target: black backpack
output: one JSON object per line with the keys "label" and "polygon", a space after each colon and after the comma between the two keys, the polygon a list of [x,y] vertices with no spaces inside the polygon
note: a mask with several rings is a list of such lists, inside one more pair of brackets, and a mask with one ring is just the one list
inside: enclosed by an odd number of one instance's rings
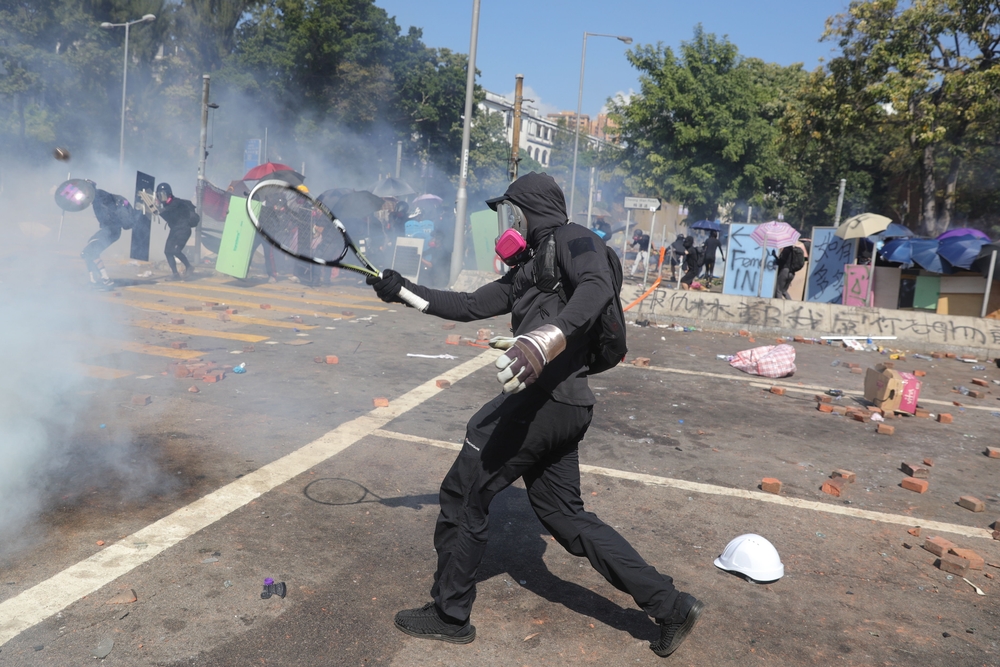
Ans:
{"label": "black backpack", "polygon": [[706,253],[703,247],[693,246],[688,250],[688,262],[690,270],[700,270],[704,265]]}
{"label": "black backpack", "polygon": [[[625,318],[620,296],[623,282],[623,269],[617,254],[609,247],[600,241],[606,253],[611,274],[611,279],[614,295],[607,305],[593,328],[591,346],[587,357],[588,375],[600,373],[616,366],[623,360],[627,353]],[[536,285],[541,291],[556,292],[564,303],[568,303],[569,297],[563,284],[555,250],[555,232],[543,242],[536,260],[540,265],[542,275],[540,279],[536,276]]]}
{"label": "black backpack", "polygon": [[805,256],[803,250],[795,245],[792,249],[788,267],[790,272],[795,273],[802,269],[805,265]]}

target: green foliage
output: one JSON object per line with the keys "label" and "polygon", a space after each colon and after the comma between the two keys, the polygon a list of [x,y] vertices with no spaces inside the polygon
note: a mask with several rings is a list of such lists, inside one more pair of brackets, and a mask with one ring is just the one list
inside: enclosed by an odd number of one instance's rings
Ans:
{"label": "green foliage", "polygon": [[[470,212],[486,208],[485,200],[502,194],[509,184],[508,177],[508,166],[510,155],[510,147],[506,140],[503,114],[479,112],[475,114],[470,136],[470,148],[467,187]],[[522,160],[519,166],[519,172],[522,176],[532,170],[531,165]],[[457,187],[457,176],[454,180]]]}
{"label": "green foliage", "polygon": [[799,66],[786,68],[741,56],[733,43],[705,32],[698,26],[691,41],[682,43],[679,54],[666,46],[638,46],[628,55],[630,61],[640,72],[641,92],[627,101],[611,102],[612,119],[618,124],[622,148],[619,157],[621,167],[631,175],[634,186],[639,190],[685,203],[695,217],[714,217],[721,205],[738,200],[749,201],[756,205],[781,203],[788,175],[777,150],[778,123],[784,112],[783,94],[803,76]]}

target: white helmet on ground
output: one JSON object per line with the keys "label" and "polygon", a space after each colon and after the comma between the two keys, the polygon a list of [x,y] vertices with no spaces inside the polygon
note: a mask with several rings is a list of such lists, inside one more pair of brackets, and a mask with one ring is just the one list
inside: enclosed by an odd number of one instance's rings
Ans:
{"label": "white helmet on ground", "polygon": [[744,534],[730,541],[721,555],[714,561],[715,565],[721,569],[741,574],[756,582],[770,582],[781,578],[784,573],[784,567],[776,549],[767,539],[755,534]]}

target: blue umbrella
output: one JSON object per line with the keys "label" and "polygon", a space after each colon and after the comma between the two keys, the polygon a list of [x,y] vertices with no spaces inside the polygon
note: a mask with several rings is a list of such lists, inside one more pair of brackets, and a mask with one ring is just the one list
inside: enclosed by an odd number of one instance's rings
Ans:
{"label": "blue umbrella", "polygon": [[876,238],[882,240],[896,238],[910,238],[914,236],[913,232],[909,228],[897,223],[890,223],[886,230],[873,235],[868,238]]}
{"label": "blue umbrella", "polygon": [[886,242],[880,252],[885,261],[899,263],[908,266],[913,264],[911,239],[897,239]]}
{"label": "blue umbrella", "polygon": [[953,236],[939,241],[938,254],[954,266],[970,270],[972,263],[978,258],[981,248],[988,243],[981,238],[969,235]]}
{"label": "blue umbrella", "polygon": [[711,231],[721,231],[721,224],[717,221],[702,220],[694,223],[689,226],[690,229],[703,229]]}
{"label": "blue umbrella", "polygon": [[952,271],[950,264],[938,254],[939,241],[930,239],[910,239],[913,261],[926,270],[937,273],[951,273]]}

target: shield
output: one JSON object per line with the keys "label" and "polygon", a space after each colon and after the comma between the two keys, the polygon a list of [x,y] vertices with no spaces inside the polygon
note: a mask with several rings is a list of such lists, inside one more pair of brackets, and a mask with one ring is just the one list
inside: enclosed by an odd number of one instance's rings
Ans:
{"label": "shield", "polygon": [[362,219],[379,210],[384,203],[383,199],[367,191],[351,191],[331,201],[324,200],[324,204],[341,220],[352,219]]}
{"label": "shield", "polygon": [[415,190],[402,180],[390,177],[382,180],[368,189],[368,191],[380,197],[386,198],[391,197],[403,197],[416,194]]}
{"label": "shield", "polygon": [[872,213],[862,213],[847,220],[838,227],[835,233],[836,236],[842,239],[864,238],[885,230],[891,222],[891,218]]}
{"label": "shield", "polygon": [[700,220],[690,225],[688,229],[701,229],[711,231],[721,231],[721,225],[718,221]]}
{"label": "shield", "polygon": [[772,221],[758,225],[750,235],[755,242],[762,247],[767,248],[782,248],[793,245],[797,242],[800,236],[799,232],[785,222],[777,221]]}
{"label": "shield", "polygon": [[78,178],[65,181],[57,187],[54,195],[55,203],[62,209],[69,212],[78,212],[86,209],[92,202],[96,194],[96,187],[92,182]]}
{"label": "shield", "polygon": [[950,264],[965,269],[970,269],[974,261],[979,257],[982,247],[987,245],[987,241],[972,235],[965,235],[961,236],[953,236],[943,240],[939,240],[938,254]]}

